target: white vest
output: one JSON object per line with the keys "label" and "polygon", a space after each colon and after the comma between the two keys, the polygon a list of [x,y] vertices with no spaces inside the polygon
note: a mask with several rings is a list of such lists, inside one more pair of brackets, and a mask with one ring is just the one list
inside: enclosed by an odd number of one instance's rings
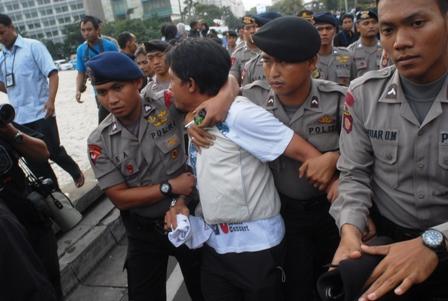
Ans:
{"label": "white vest", "polygon": [[280,213],[280,199],[275,186],[272,174],[267,164],[262,162],[225,136],[214,126],[208,133],[215,135],[216,139],[211,147],[201,149],[201,153],[197,155],[196,169],[201,208],[205,221],[209,224],[230,223],[239,223],[247,221],[253,221],[272,217]]}

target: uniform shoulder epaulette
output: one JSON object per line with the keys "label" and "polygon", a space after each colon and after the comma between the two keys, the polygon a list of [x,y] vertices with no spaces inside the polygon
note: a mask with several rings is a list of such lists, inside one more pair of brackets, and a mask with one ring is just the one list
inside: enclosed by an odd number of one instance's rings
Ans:
{"label": "uniform shoulder epaulette", "polygon": [[243,46],[236,48],[233,52],[231,56],[234,57],[242,51],[245,47],[246,46]]}
{"label": "uniform shoulder epaulette", "polygon": [[372,80],[389,78],[394,73],[395,69],[396,69],[394,65],[382,69],[370,71],[359,77],[351,81],[350,86],[351,89],[353,89]]}
{"label": "uniform shoulder epaulette", "polygon": [[256,88],[261,88],[265,90],[269,90],[271,89],[269,84],[264,80],[256,80],[246,85],[242,87],[241,86],[241,90],[248,90]]}
{"label": "uniform shoulder epaulette", "polygon": [[316,83],[316,86],[319,91],[326,92],[337,92],[343,95],[345,95],[347,91],[347,87],[340,85],[332,81],[317,79],[312,80]]}

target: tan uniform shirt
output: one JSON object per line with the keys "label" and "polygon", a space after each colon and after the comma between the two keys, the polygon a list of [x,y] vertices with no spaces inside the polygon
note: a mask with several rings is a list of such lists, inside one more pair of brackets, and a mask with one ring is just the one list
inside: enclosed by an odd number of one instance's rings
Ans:
{"label": "tan uniform shirt", "polygon": [[376,46],[371,47],[367,47],[363,46],[360,39],[346,48],[351,52],[353,57],[352,72],[352,77],[355,78],[360,77],[368,71],[376,70],[380,69],[381,64],[382,48],[379,40]]}
{"label": "tan uniform shirt", "polygon": [[[339,131],[338,130],[339,122],[342,115],[343,100],[347,88],[339,85],[333,82],[321,80],[313,80],[311,90],[307,99],[291,118],[289,118],[274,92],[270,91],[267,98],[261,101],[257,99],[250,99],[272,113],[276,117],[300,136],[304,138],[322,152],[334,151],[338,150]],[[298,178],[298,170],[302,163],[284,156],[282,156],[270,164],[278,191],[283,194],[293,199],[306,200],[324,196],[324,193],[318,190],[304,178]],[[242,91],[243,96],[250,97],[247,86]],[[253,86],[252,89],[260,90],[260,86]],[[256,93],[252,93],[252,98],[255,94]]]}
{"label": "tan uniform shirt", "polygon": [[242,79],[242,74],[244,65],[252,58],[257,55],[260,51],[258,48],[252,49],[245,45],[237,48],[231,56],[232,64],[230,71],[230,75],[231,74],[236,77],[240,83]]}
{"label": "tan uniform shirt", "polygon": [[[91,133],[88,139],[89,156],[92,168],[102,190],[121,183],[125,183],[130,187],[137,187],[160,183],[176,176],[184,171],[186,159],[182,136],[182,124],[183,118],[172,105],[168,110],[163,102],[147,99],[142,102],[143,110],[139,123],[138,137],[129,131],[111,114]],[[162,216],[169,207],[170,199],[166,199],[151,205],[130,209],[133,213],[152,218]]]}
{"label": "tan uniform shirt", "polygon": [[333,50],[331,54],[327,56],[323,56],[319,55],[319,60],[315,70],[313,73],[313,78],[323,79],[335,82],[341,85],[348,86],[352,78],[351,73],[352,68],[353,60],[351,52],[347,49],[342,47],[333,47]]}
{"label": "tan uniform shirt", "polygon": [[341,156],[337,165],[341,172],[340,179],[339,196],[331,208],[331,212],[339,227],[346,223],[354,225],[362,231],[365,227],[370,208],[373,203],[384,217],[405,228],[424,230],[447,222],[441,229],[448,235],[448,82],[447,79],[422,124],[419,123],[403,93],[400,83],[399,75],[394,66],[370,73],[353,81],[350,87],[351,92],[347,94],[340,145]]}
{"label": "tan uniform shirt", "polygon": [[251,83],[257,80],[261,80],[265,81],[265,75],[264,75],[262,59],[261,54],[259,54],[249,60],[244,66],[242,74],[242,79],[241,84],[242,88],[243,86]]}

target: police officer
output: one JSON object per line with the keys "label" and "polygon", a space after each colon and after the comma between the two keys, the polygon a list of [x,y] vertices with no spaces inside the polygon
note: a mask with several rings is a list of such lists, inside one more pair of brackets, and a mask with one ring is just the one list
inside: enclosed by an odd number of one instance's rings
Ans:
{"label": "police officer", "polygon": [[[341,260],[348,257],[357,258],[361,252],[384,256],[366,283],[367,289],[359,300],[377,300],[386,295],[406,300],[444,300],[448,297],[447,250],[448,220],[448,108],[447,104],[448,82],[447,76],[448,68],[447,46],[448,42],[448,9],[446,1],[430,0],[378,0],[378,9],[382,44],[395,65],[366,75],[352,82],[346,99],[341,138],[341,155],[338,165],[340,172],[340,194],[330,210],[341,230],[341,241],[333,261],[336,265]],[[369,211],[373,218],[379,235],[391,237],[395,244],[372,247],[361,246],[361,233],[365,227]]]}
{"label": "police officer", "polygon": [[[263,66],[261,58],[261,54],[259,53],[254,57],[249,60],[244,66],[242,76],[241,86],[252,83],[257,80],[265,80],[263,69]],[[273,12],[262,13],[254,16],[255,21],[258,27],[259,28],[270,21],[281,16],[279,13]]]}
{"label": "police officer", "polygon": [[315,26],[319,33],[321,40],[321,44],[319,52],[319,58],[317,67],[313,72],[313,78],[323,79],[332,81],[345,86],[349,85],[351,79],[352,57],[350,51],[342,47],[333,47],[333,41],[337,28],[337,19],[330,13],[323,13],[315,16]]}
{"label": "police officer", "polygon": [[243,27],[244,31],[244,45],[238,46],[231,56],[232,66],[230,70],[230,75],[232,75],[237,81],[240,84],[242,80],[243,69],[245,65],[248,61],[259,53],[259,49],[255,45],[252,38],[253,34],[255,33],[258,26],[254,18],[249,15],[247,15],[242,18]]}
{"label": "police officer", "polygon": [[150,66],[154,73],[154,75],[152,79],[142,91],[142,95],[147,98],[162,99],[164,98],[165,92],[169,86],[169,77],[168,70],[169,68],[165,61],[166,53],[170,50],[171,46],[170,44],[164,41],[157,40],[153,40],[144,44]]}
{"label": "police officer", "polygon": [[377,37],[378,35],[378,18],[376,13],[370,10],[368,11],[359,11],[356,15],[356,27],[360,35],[359,40],[346,47],[352,52],[354,63],[352,66],[352,73],[355,78],[364,74],[368,71],[379,69],[382,52],[382,48],[380,42]]}
{"label": "police officer", "polygon": [[[320,46],[320,38],[316,29],[308,22],[296,17],[281,17],[270,22],[261,28],[254,36],[255,43],[262,51],[263,65],[266,79],[272,88],[267,97],[255,96],[259,87],[242,87],[242,94],[253,100],[270,112],[300,136],[304,138],[322,152],[333,158],[332,165],[335,169],[338,148],[340,111],[346,88],[329,81],[312,79],[311,74],[315,67]],[[312,300],[316,298],[315,285],[317,278],[324,270],[322,266],[330,262],[332,250],[336,249],[339,238],[336,226],[328,211],[330,205],[324,192],[319,190],[305,179],[297,177],[297,170],[307,165],[283,156],[270,164],[274,178],[282,203],[282,215],[285,221],[286,231],[286,245],[287,253],[285,258],[286,280],[286,300]]]}
{"label": "police officer", "polygon": [[[44,142],[40,139],[34,138],[33,136],[41,138],[37,133],[16,124],[6,123],[0,120],[0,197],[11,211],[17,218],[27,231],[27,236],[32,247],[37,256],[46,270],[42,273],[47,276],[53,287],[57,300],[62,300],[62,292],[60,282],[59,265],[57,251],[57,243],[52,230],[50,221],[44,213],[38,209],[37,203],[32,203],[28,196],[34,189],[27,180],[23,171],[19,166],[18,161],[21,156],[29,160],[46,161],[49,156],[48,150]],[[23,282],[23,290],[28,289],[34,284]],[[23,246],[24,253],[27,246]]]}
{"label": "police officer", "polygon": [[129,300],[166,300],[165,282],[168,256],[173,254],[179,263],[190,295],[193,300],[201,300],[198,254],[185,247],[176,248],[170,244],[163,230],[163,218],[166,211],[177,202],[184,203],[182,196],[190,196],[195,184],[195,178],[186,168],[182,132],[183,116],[177,113],[174,106],[167,105],[162,101],[146,98],[142,100],[138,90],[143,75],[134,62],[124,55],[116,52],[105,52],[89,61],[90,76],[101,102],[111,113],[98,128],[91,133],[88,139],[88,147],[90,162],[100,186],[113,203],[121,210],[121,216],[126,229],[128,240],[128,252],[125,266],[127,270],[129,296]]}

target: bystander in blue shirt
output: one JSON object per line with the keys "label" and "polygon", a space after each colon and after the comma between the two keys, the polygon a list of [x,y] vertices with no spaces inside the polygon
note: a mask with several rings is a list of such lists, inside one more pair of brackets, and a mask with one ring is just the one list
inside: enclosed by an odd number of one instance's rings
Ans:
{"label": "bystander in blue shirt", "polygon": [[117,46],[112,42],[104,38],[100,38],[93,46],[89,46],[86,41],[77,48],[77,63],[76,68],[79,72],[86,73],[86,68],[85,63],[92,58],[101,53],[107,51],[118,51]]}
{"label": "bystander in blue shirt", "polygon": [[[24,38],[18,35],[13,47],[9,50],[4,47],[0,54],[0,80],[6,87],[9,100],[16,110],[16,116],[15,121],[20,124],[26,124],[44,118],[46,113],[44,106],[47,101],[49,96],[48,79],[50,73],[57,70],[52,58],[45,46],[40,41]],[[13,77],[6,75],[13,74]]]}

